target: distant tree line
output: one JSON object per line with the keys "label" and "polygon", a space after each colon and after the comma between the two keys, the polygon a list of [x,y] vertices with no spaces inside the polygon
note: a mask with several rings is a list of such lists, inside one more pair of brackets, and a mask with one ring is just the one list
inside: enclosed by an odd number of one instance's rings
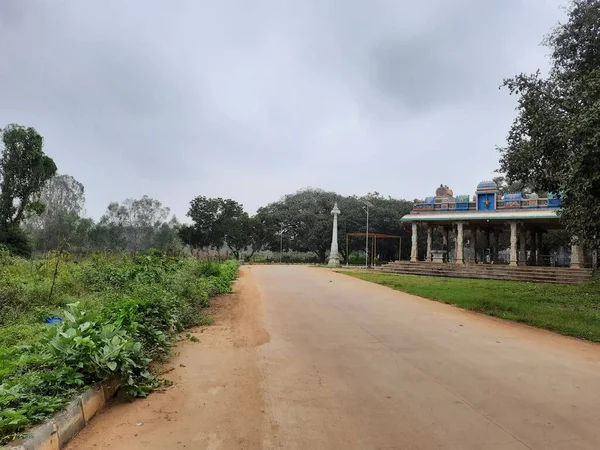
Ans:
{"label": "distant tree line", "polygon": [[[306,252],[312,253],[318,262],[325,262],[331,243],[332,221],[331,211],[336,201],[342,213],[338,220],[338,244],[342,257],[346,259],[346,237],[349,232],[366,232],[366,202],[370,202],[369,217],[369,231],[392,235],[409,237],[409,232],[402,227],[400,218],[411,210],[413,202],[384,197],[377,193],[368,194],[364,197],[346,196],[318,189],[306,189],[284,196],[279,200],[260,208],[255,215],[249,216],[240,204],[230,199],[198,197],[192,200],[188,214],[193,224],[180,226],[179,235],[183,242],[194,249],[218,248],[226,244],[237,258],[244,257],[249,258],[259,250]],[[393,259],[398,251],[399,239],[379,241],[378,254],[387,259]],[[365,249],[365,238],[354,238],[349,241],[349,251]]]}
{"label": "distant tree line", "polygon": [[[318,262],[325,262],[331,244],[332,208],[336,201],[342,213],[339,219],[339,246],[342,256],[346,258],[346,233],[366,231],[365,200],[371,205],[369,211],[370,231],[408,237],[399,219],[411,209],[412,202],[384,197],[375,192],[364,197],[346,196],[317,189],[307,189],[288,195],[260,209],[252,216],[236,200],[199,196],[191,200],[188,214],[191,224],[181,224],[160,201],[147,196],[110,203],[100,220],[95,221],[85,215],[85,186],[71,175],[57,173],[55,162],[43,152],[43,139],[34,128],[10,125],[0,131],[3,145],[0,161],[0,243],[15,254],[24,256],[65,248],[70,252],[84,254],[94,251],[123,251],[135,253],[156,249],[168,254],[179,254],[186,248],[197,254],[205,251],[226,249],[236,258],[251,258],[256,252],[264,250],[311,253]],[[377,250],[381,257],[393,258],[398,252],[398,239],[381,242]],[[365,238],[350,239],[350,249],[364,249]]]}

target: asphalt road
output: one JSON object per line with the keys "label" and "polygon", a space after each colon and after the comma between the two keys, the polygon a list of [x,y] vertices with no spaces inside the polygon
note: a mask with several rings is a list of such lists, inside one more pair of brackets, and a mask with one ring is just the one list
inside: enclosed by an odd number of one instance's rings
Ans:
{"label": "asphalt road", "polygon": [[172,363],[173,388],[132,403],[121,403],[99,415],[68,449],[158,449],[162,448],[221,449],[247,448],[318,449],[600,449],[600,346],[476,314],[395,291],[323,269],[297,266],[245,266],[234,300],[222,305],[216,325],[197,332],[200,344],[185,343]]}
{"label": "asphalt road", "polygon": [[262,296],[265,325],[271,337],[270,343],[260,348],[261,364],[265,377],[266,400],[277,438],[274,442],[282,448],[431,449],[600,449],[600,346],[582,342],[527,327],[474,314],[321,269],[291,267],[251,267]]}

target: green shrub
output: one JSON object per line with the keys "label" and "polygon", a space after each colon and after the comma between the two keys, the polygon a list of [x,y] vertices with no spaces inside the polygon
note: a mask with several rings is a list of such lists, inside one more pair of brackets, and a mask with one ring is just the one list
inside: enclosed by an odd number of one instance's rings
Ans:
{"label": "green shrub", "polygon": [[[205,311],[211,297],[231,291],[231,281],[237,277],[239,263],[231,261],[222,264],[162,256],[155,252],[137,256],[97,254],[77,263],[65,258],[60,260],[53,298],[48,300],[56,258],[50,254],[42,260],[30,261],[9,255],[0,249],[0,445],[9,441],[31,425],[40,421],[64,407],[82,387],[112,377],[119,378],[124,389],[132,396],[144,396],[159,382],[149,369],[151,361],[164,358],[170,354],[175,333],[191,326],[210,323],[212,319]],[[51,326],[44,323],[46,318],[55,315],[62,317],[63,323]]]}
{"label": "green shrub", "polygon": [[98,324],[95,320],[95,315],[79,310],[75,304],[69,306],[69,310],[65,312],[65,322],[50,328],[44,341],[46,352],[53,357],[57,364],[75,368],[82,375],[86,383],[92,383],[114,377],[118,377],[129,394],[135,396],[145,396],[156,383],[156,379],[148,370],[150,359],[144,357],[142,351],[142,343],[135,340],[121,323]]}
{"label": "green shrub", "polygon": [[0,226],[0,243],[12,254],[16,256],[30,257],[32,252],[32,247],[29,239],[26,233],[17,226],[10,227]]}

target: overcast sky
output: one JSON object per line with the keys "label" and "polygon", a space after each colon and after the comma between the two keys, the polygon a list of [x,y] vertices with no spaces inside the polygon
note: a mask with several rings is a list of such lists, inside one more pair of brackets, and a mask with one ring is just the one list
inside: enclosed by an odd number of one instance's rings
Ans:
{"label": "overcast sky", "polygon": [[505,77],[547,67],[547,49],[538,45],[550,28],[565,17],[564,0],[213,0],[159,1],[139,0],[0,0],[0,127],[12,122],[34,127],[45,137],[45,152],[56,161],[60,173],[69,173],[85,185],[88,214],[98,219],[110,201],[147,194],[166,204],[183,220],[190,200],[197,195],[229,197],[243,203],[249,212],[284,195],[309,186],[360,196],[372,191],[407,199],[432,195],[440,183],[448,184],[456,194],[472,194],[478,181],[491,178],[499,160],[495,146],[502,146],[513,118],[515,99],[497,88]]}

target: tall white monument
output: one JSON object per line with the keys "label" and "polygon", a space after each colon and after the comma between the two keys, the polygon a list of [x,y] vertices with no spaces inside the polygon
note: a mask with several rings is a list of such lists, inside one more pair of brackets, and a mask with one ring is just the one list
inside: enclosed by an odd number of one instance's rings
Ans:
{"label": "tall white monument", "polygon": [[329,259],[328,265],[332,267],[340,267],[339,255],[338,248],[338,223],[337,216],[341,213],[338,207],[336,202],[331,213],[333,216],[333,223],[332,240]]}

